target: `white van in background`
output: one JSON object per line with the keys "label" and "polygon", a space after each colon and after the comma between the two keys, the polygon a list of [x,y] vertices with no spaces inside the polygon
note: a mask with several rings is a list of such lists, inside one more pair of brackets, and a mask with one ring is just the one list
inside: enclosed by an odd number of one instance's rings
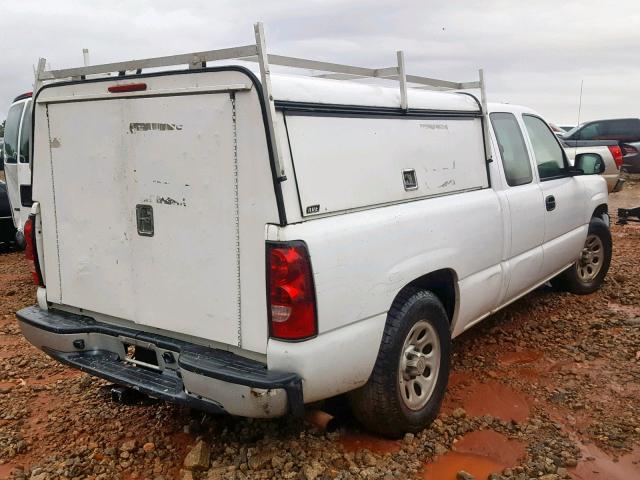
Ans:
{"label": "white van in background", "polygon": [[25,245],[23,230],[25,223],[29,216],[32,203],[31,196],[30,144],[32,127],[31,123],[32,115],[32,93],[28,92],[15,98],[10,108],[6,119],[3,154],[3,160],[7,190],[14,224],[16,231],[16,245],[22,249]]}

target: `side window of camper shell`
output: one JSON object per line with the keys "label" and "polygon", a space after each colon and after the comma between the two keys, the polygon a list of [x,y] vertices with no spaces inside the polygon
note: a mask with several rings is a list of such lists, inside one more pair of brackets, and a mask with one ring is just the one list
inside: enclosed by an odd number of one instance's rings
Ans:
{"label": "side window of camper shell", "polygon": [[500,113],[496,112],[490,114],[491,123],[494,130],[499,148],[507,184],[512,187],[531,183],[533,179],[531,164],[522,133],[518,123],[514,115],[510,113]]}

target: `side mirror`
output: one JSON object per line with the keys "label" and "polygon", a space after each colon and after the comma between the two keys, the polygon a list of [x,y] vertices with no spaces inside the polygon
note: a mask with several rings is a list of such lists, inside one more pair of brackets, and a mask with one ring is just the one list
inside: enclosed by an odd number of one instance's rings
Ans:
{"label": "side mirror", "polygon": [[582,171],[584,175],[589,175],[600,174],[605,171],[605,165],[603,160],[601,156],[597,154],[591,153],[583,153],[576,156],[574,164],[574,168],[578,169]]}

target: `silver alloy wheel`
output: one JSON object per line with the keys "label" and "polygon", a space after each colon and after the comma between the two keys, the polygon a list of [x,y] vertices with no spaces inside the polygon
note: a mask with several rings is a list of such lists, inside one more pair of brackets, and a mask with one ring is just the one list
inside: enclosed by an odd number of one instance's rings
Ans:
{"label": "silver alloy wheel", "polygon": [[438,336],[434,327],[425,320],[420,320],[414,324],[406,338],[401,353],[398,373],[400,393],[404,403],[410,410],[421,410],[429,400],[434,390],[438,376],[440,365],[441,350]]}
{"label": "silver alloy wheel", "polygon": [[601,240],[597,235],[591,234],[587,236],[587,238],[579,259],[576,263],[576,268],[578,276],[582,282],[587,283],[591,282],[597,276],[601,269],[604,262],[604,248]]}

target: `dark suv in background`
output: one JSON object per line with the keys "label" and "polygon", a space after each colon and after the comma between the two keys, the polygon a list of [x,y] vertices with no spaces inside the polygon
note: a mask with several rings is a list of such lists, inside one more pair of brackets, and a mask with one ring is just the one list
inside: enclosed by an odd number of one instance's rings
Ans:
{"label": "dark suv in background", "polygon": [[6,183],[0,180],[0,243],[7,243],[14,242],[16,230],[14,226],[11,210],[11,208],[8,197]]}
{"label": "dark suv in background", "polygon": [[568,146],[581,146],[580,142],[585,141],[589,141],[594,145],[593,141],[618,141],[624,155],[622,168],[631,173],[640,173],[640,119],[636,118],[629,118],[627,119],[619,119],[599,120],[587,122],[567,132],[563,137]]}

